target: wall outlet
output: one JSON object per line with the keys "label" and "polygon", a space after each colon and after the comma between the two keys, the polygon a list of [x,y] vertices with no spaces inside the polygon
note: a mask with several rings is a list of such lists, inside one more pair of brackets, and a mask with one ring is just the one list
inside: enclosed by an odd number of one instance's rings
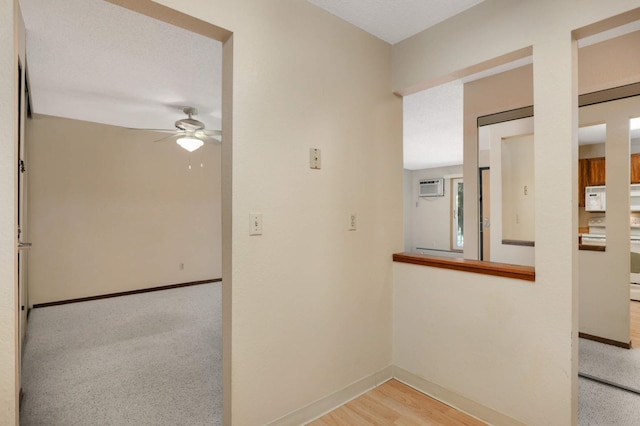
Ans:
{"label": "wall outlet", "polygon": [[355,231],[357,228],[357,218],[356,214],[351,213],[349,216],[348,230],[351,231]]}

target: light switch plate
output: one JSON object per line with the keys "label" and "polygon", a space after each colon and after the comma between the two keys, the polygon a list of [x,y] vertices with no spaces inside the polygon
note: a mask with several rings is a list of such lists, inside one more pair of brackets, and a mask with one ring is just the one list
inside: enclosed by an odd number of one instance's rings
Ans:
{"label": "light switch plate", "polygon": [[348,231],[355,231],[357,228],[357,215],[353,213],[349,215]]}
{"label": "light switch plate", "polygon": [[320,149],[314,148],[310,148],[310,159],[309,157],[310,164],[310,168],[313,169],[321,169],[321,153]]}
{"label": "light switch plate", "polygon": [[251,213],[250,216],[250,230],[249,235],[253,236],[254,235],[262,235],[262,214],[260,213]]}

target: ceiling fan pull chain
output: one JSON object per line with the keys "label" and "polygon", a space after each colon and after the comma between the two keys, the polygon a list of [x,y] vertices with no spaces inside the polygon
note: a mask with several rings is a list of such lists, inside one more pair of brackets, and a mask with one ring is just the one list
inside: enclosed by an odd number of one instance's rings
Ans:
{"label": "ceiling fan pull chain", "polygon": [[191,153],[189,153],[188,156],[188,160],[189,164],[188,165],[188,169],[190,170],[192,169],[191,162]]}

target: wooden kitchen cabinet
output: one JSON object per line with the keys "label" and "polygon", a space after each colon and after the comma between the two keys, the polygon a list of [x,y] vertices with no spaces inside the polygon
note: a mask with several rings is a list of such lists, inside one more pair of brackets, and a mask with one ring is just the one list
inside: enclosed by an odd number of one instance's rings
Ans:
{"label": "wooden kitchen cabinet", "polygon": [[579,199],[578,197],[580,207],[585,207],[585,189],[588,185],[589,179],[589,159],[580,159],[579,162],[578,172],[579,174],[578,179],[579,187],[578,192],[579,190]]}
{"label": "wooden kitchen cabinet", "polygon": [[636,154],[631,154],[631,183],[636,184],[636,183],[640,183],[640,153]]}
{"label": "wooden kitchen cabinet", "polygon": [[598,158],[593,158],[589,159],[589,177],[588,186],[598,186],[606,184],[606,174],[605,157],[600,157]]}
{"label": "wooden kitchen cabinet", "polygon": [[[588,186],[600,186],[606,184],[606,172],[605,157],[579,159],[578,175],[579,195],[579,207],[585,207],[585,188]],[[637,160],[638,164],[638,179],[640,183],[640,153]]]}
{"label": "wooden kitchen cabinet", "polygon": [[[606,174],[605,157],[579,159],[578,173],[579,197],[579,207],[585,207],[585,188],[588,186],[600,186],[606,184]],[[630,177],[630,183],[635,184],[640,183],[640,153],[635,154],[631,154],[630,162],[631,166]]]}

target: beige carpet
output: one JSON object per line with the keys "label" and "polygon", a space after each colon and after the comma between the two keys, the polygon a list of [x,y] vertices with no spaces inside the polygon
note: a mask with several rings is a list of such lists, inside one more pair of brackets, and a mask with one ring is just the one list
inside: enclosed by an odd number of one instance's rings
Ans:
{"label": "beige carpet", "polygon": [[221,282],[135,295],[35,309],[31,312],[23,362],[23,387],[24,397],[20,414],[20,425],[72,426],[77,425],[220,425],[222,408],[221,359]]}
{"label": "beige carpet", "polygon": [[[640,424],[640,395],[584,378],[579,378],[579,426],[607,426],[611,425],[628,426],[635,426]],[[625,387],[636,389],[640,389],[640,349],[624,349],[584,339],[579,339],[579,372]]]}

